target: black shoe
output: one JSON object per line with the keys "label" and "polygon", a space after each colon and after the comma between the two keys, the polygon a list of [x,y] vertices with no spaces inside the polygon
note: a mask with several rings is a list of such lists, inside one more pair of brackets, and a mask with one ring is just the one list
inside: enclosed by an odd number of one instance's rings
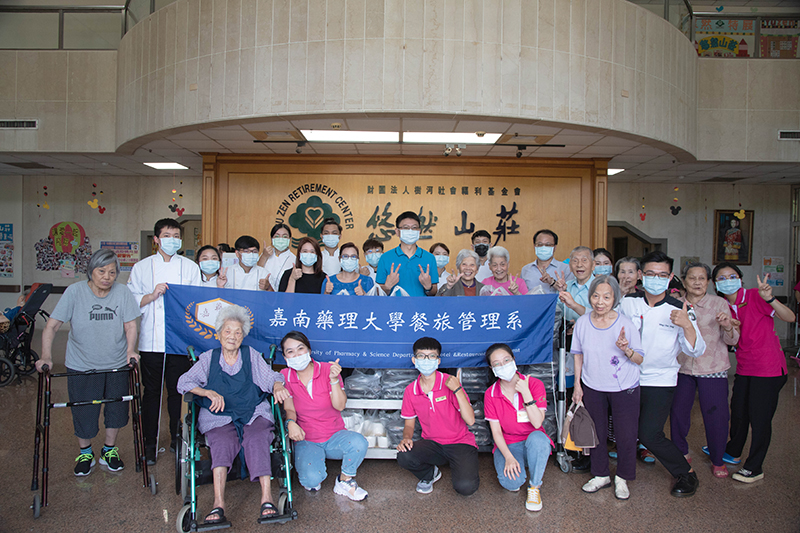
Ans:
{"label": "black shoe", "polygon": [[688,497],[694,495],[699,484],[699,481],[695,472],[688,472],[690,473],[680,475],[677,480],[671,491],[671,495],[678,497]]}
{"label": "black shoe", "polygon": [[171,453],[175,453],[179,445],[179,439],[172,439],[171,442],[169,449]]}
{"label": "black shoe", "polygon": [[156,464],[156,452],[155,448],[146,447],[145,449],[145,453],[146,463],[148,466],[152,466]]}
{"label": "black shoe", "polygon": [[590,456],[583,455],[576,460],[572,461],[572,469],[578,471],[585,471],[590,469],[591,465],[591,460]]}

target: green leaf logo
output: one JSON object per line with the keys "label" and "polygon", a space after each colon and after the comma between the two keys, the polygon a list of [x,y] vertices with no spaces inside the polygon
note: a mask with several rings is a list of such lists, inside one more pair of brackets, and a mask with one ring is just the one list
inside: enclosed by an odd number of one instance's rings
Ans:
{"label": "green leaf logo", "polygon": [[332,218],[341,223],[339,215],[334,214],[332,206],[322,201],[318,196],[314,195],[309,197],[307,201],[298,205],[296,210],[288,219],[289,225],[308,236],[319,240],[322,227],[322,222],[327,218]]}

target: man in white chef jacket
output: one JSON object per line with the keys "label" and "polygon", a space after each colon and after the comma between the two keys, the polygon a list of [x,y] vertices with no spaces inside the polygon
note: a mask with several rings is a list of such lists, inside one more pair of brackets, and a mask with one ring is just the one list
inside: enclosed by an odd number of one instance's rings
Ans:
{"label": "man in white chef jacket", "polygon": [[196,263],[176,253],[182,246],[180,223],[173,219],[161,219],[154,226],[154,240],[158,247],[158,253],[141,260],[134,265],[127,285],[140,306],[142,313],[138,345],[144,390],[142,402],[142,421],[147,464],[155,464],[159,421],[159,412],[162,389],[162,372],[167,391],[167,400],[172,449],[179,436],[178,424],[180,416],[181,396],[176,389],[178,378],[190,368],[190,362],[185,354],[165,354],[165,315],[163,295],[171,284],[200,286],[201,282],[200,272]]}

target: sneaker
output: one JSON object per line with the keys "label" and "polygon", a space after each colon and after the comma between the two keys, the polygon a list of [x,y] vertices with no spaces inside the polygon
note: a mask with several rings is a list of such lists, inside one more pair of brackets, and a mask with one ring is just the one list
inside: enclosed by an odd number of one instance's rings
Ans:
{"label": "sneaker", "polygon": [[420,480],[416,487],[416,492],[423,494],[430,494],[433,490],[433,484],[441,478],[441,473],[439,469],[435,465],[434,470],[433,479],[430,481],[426,481]]}
{"label": "sneaker", "polygon": [[582,486],[582,491],[589,493],[594,493],[604,488],[611,487],[612,482],[611,481],[610,476],[595,476]]}
{"label": "sneaker", "polygon": [[90,453],[86,454],[82,453],[76,459],[77,464],[74,469],[75,476],[88,476],[91,472],[96,463],[94,458],[94,454]]}
{"label": "sneaker", "polygon": [[117,447],[114,447],[106,452],[101,454],[99,461],[101,465],[107,466],[109,470],[115,472],[123,469],[124,465],[119,456]]}
{"label": "sneaker", "polygon": [[[722,458],[723,462],[734,465],[737,465],[741,463],[741,460],[733,457],[727,453],[724,453]],[[708,446],[703,446],[702,450],[706,455],[710,455],[709,451]]]}
{"label": "sneaker", "polygon": [[540,511],[543,507],[541,498],[540,489],[537,487],[533,487],[529,486],[527,492],[527,498],[525,507],[529,511]]}
{"label": "sneaker", "polygon": [[618,476],[615,476],[615,495],[617,499],[621,500],[625,500],[629,499],[630,495],[626,480]]}
{"label": "sneaker", "polygon": [[321,490],[321,483],[314,487],[309,488],[307,487],[303,487],[309,492],[319,492],[317,491]]}
{"label": "sneaker", "polygon": [[341,480],[340,476],[337,477],[334,487],[334,493],[345,496],[354,501],[360,501],[366,498],[368,494],[363,488],[359,487],[354,477],[346,481]]}
{"label": "sneaker", "polygon": [[764,472],[756,474],[749,470],[743,468],[733,474],[732,477],[735,480],[746,483],[752,483],[756,481],[760,480],[764,478]]}

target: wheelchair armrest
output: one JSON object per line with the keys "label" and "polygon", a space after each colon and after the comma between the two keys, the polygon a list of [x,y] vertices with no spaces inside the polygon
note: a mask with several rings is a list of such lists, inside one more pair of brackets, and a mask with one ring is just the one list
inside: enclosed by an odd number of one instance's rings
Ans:
{"label": "wheelchair armrest", "polygon": [[183,395],[183,401],[187,403],[191,403],[195,400],[195,396],[192,392],[188,392]]}

